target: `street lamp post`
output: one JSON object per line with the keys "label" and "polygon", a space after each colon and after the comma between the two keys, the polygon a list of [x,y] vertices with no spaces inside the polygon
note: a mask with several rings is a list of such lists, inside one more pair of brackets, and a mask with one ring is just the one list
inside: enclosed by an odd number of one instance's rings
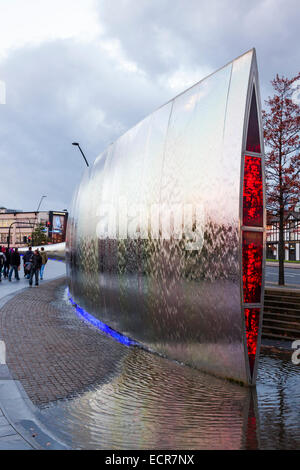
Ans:
{"label": "street lamp post", "polygon": [[43,199],[47,197],[46,195],[43,195],[41,198],[36,211],[35,213],[36,217],[35,218],[35,222],[33,226],[31,237],[32,237],[32,242],[33,240],[33,234],[35,226],[35,223],[37,226],[38,220],[38,213]]}
{"label": "street lamp post", "polygon": [[38,212],[42,202],[43,198],[44,198],[48,197],[45,195],[43,196],[42,196],[40,201],[36,212]]}
{"label": "street lamp post", "polygon": [[77,146],[79,149],[84,159],[87,166],[89,167],[88,161],[87,160],[79,144],[80,143],[74,142],[73,141],[72,145]]}

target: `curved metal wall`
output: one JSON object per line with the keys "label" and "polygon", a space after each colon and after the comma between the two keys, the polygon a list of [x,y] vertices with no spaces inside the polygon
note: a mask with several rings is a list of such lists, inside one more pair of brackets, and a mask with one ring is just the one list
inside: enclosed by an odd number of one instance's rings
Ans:
{"label": "curved metal wall", "polygon": [[[244,158],[251,97],[254,83],[258,97],[257,71],[255,51],[251,50],[200,82],[157,110],[121,137],[97,158],[93,166],[85,172],[74,198],[68,226],[66,255],[68,263],[69,289],[75,302],[112,328],[137,341],[149,349],[213,374],[247,383],[254,383],[256,370],[250,370],[247,352],[247,343],[242,271],[242,206]],[[263,291],[261,287],[261,301],[254,306],[261,310]]]}

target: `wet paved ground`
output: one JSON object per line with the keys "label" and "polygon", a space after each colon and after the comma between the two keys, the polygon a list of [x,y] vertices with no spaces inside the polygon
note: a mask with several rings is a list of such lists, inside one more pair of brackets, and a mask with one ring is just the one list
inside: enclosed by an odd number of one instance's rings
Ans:
{"label": "wet paved ground", "polygon": [[[66,447],[56,439],[42,424],[38,415],[38,410],[32,403],[25,391],[21,382],[15,379],[6,364],[6,356],[7,348],[0,331],[0,450],[21,450],[42,449],[46,448],[59,449]],[[16,292],[25,292],[29,290],[28,281],[24,277],[21,270],[19,282],[13,278],[11,282],[2,278],[0,285],[0,312],[2,307],[13,298]],[[65,274],[65,264],[49,260],[46,267],[46,279],[54,279]]]}
{"label": "wet paved ground", "polygon": [[[253,391],[208,375],[136,348],[128,348],[79,319],[66,297],[65,278],[60,277],[36,288],[28,288],[25,280],[2,283],[0,287],[0,340],[5,341],[7,366],[0,363],[0,400],[5,399],[12,409],[16,408],[15,423],[9,422],[0,409],[0,448],[25,449],[39,448],[32,440],[32,436],[39,436],[41,448],[54,448],[64,442],[68,448],[87,449],[300,449],[300,443],[300,368],[291,361],[291,345],[287,342],[275,345],[269,342],[262,348],[259,368],[257,388]],[[64,264],[52,261],[46,274],[54,278],[64,273]],[[30,402],[38,406],[40,427],[35,431],[35,412]],[[14,287],[21,291],[13,296]],[[27,407],[24,414],[23,405],[26,401]]]}
{"label": "wet paved ground", "polygon": [[109,380],[71,400],[59,401],[43,408],[42,413],[45,423],[54,423],[57,435],[72,448],[85,449],[118,449],[122,450],[135,449],[204,449],[208,450],[229,449],[300,449],[299,409],[300,395],[299,369],[290,362],[290,352],[283,354],[270,348],[263,351],[260,364],[258,385],[254,390],[227,382],[138,349],[130,348],[128,353],[121,362],[120,370],[111,376]]}
{"label": "wet paved ground", "polygon": [[[300,417],[300,382],[299,365],[292,365],[290,343],[282,344],[283,351],[269,344],[262,348],[256,392],[221,380],[139,349],[126,347],[87,324],[77,317],[73,308],[66,299],[65,279],[60,278],[36,288],[23,290],[6,303],[0,310],[0,330],[7,349],[6,360],[14,379],[19,380],[33,403],[39,407],[41,423],[56,437],[70,448],[89,449],[300,449],[300,430],[298,425]],[[3,427],[14,433],[10,439],[19,439],[16,445],[29,447],[12,429]]]}
{"label": "wet paved ground", "polygon": [[124,348],[118,343],[112,342],[110,338],[100,334],[96,329],[80,320],[75,314],[72,307],[63,301],[65,286],[65,278],[49,282],[38,288],[25,290],[15,296],[1,308],[0,315],[0,325],[1,339],[5,341],[6,347],[6,362],[14,378],[21,381],[30,399],[36,404],[40,406],[49,402],[73,396],[85,390],[90,386],[103,379],[108,380],[117,362],[124,353]]}

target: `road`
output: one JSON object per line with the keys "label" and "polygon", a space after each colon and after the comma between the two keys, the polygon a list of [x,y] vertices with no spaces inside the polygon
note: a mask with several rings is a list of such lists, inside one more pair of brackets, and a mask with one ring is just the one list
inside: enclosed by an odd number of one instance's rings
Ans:
{"label": "road", "polygon": [[[288,286],[296,287],[300,289],[300,269],[286,267],[285,270],[285,284]],[[266,285],[272,285],[278,284],[278,266],[266,266]]]}

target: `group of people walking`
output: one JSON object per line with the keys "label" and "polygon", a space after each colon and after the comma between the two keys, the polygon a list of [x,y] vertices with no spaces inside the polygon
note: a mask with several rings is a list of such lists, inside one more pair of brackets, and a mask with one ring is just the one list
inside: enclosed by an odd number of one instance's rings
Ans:
{"label": "group of people walking", "polygon": [[[23,263],[24,275],[29,281],[29,285],[32,286],[34,278],[35,282],[35,286],[39,286],[39,279],[43,280],[45,266],[48,260],[48,255],[42,246],[41,251],[37,249],[33,250],[30,246],[23,257]],[[11,282],[13,273],[16,280],[20,280],[19,272],[21,268],[21,257],[18,248],[11,249],[5,248],[0,246],[0,283],[2,280],[2,273],[4,278]]]}

